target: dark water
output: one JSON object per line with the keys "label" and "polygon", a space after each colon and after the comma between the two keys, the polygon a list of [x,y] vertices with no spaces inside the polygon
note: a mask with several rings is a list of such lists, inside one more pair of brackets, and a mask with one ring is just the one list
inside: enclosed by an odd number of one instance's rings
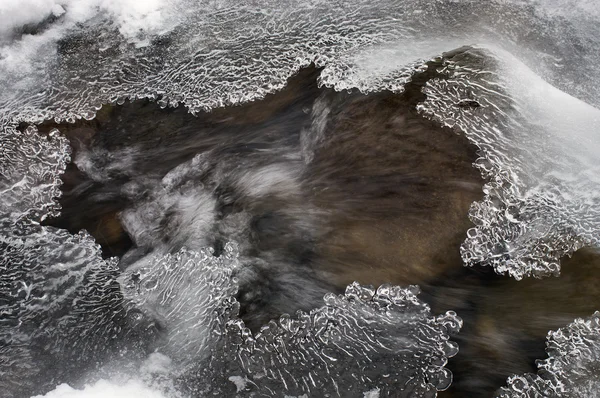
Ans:
{"label": "dark water", "polygon": [[[318,307],[325,292],[342,292],[353,280],[363,284],[418,284],[435,314],[454,309],[465,322],[457,338],[461,351],[449,363],[455,382],[441,397],[490,397],[510,375],[536,371],[535,359],[543,358],[547,331],[564,326],[576,317],[588,316],[600,306],[600,255],[593,249],[583,249],[562,261],[562,275],[556,278],[519,281],[497,275],[487,267],[464,268],[459,249],[468,229],[473,226],[466,215],[472,202],[481,199],[484,180],[472,164],[478,157],[477,150],[465,137],[420,116],[414,106],[423,99],[422,85],[436,75],[434,61],[426,72],[417,75],[402,94],[339,92],[317,86],[318,68],[308,67],[291,78],[284,89],[262,100],[192,116],[183,107],[160,109],[154,102],[138,101],[103,107],[94,120],[58,125],[47,123],[38,128],[45,133],[56,127],[68,137],[74,152],[63,178],[62,215],[45,223],[75,232],[85,228],[98,241],[105,257],[118,256],[121,270],[155,250],[178,251],[181,247],[212,246],[218,256],[227,241],[237,241],[246,269],[239,275],[241,318],[254,330],[281,314]],[[161,179],[176,167],[194,159],[199,153],[203,156],[192,171],[187,170],[170,189],[157,188]],[[456,105],[475,109],[480,105],[474,101]],[[188,198],[185,202],[169,200],[178,195]]]}

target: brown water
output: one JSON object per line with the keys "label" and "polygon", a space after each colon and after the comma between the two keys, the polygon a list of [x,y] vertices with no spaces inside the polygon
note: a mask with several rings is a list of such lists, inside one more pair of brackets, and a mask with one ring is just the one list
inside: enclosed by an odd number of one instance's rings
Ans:
{"label": "brown water", "polygon": [[[103,107],[94,120],[65,125],[43,124],[41,132],[56,127],[70,139],[74,158],[63,177],[62,216],[47,223],[74,232],[86,228],[102,246],[104,256],[120,256],[122,269],[160,244],[174,251],[189,243],[190,236],[214,247],[218,254],[226,240],[237,240],[251,271],[240,280],[241,316],[253,330],[285,312],[317,307],[326,291],[340,292],[350,283],[420,285],[423,298],[437,314],[452,309],[464,319],[464,326],[457,339],[461,352],[449,362],[456,381],[441,397],[486,397],[504,384],[507,376],[536,370],[534,360],[544,358],[545,333],[569,323],[576,317],[589,315],[600,306],[600,255],[587,248],[564,260],[560,278],[517,281],[481,267],[464,268],[458,249],[471,225],[467,215],[471,202],[481,199],[483,179],[471,165],[479,155],[466,138],[421,117],[414,107],[422,99],[421,86],[435,74],[433,63],[428,72],[418,75],[403,94],[340,93],[316,86],[318,70],[309,67],[290,79],[287,88],[260,101],[192,116],[184,108],[162,109],[146,100]],[[191,231],[189,215],[174,207],[157,214],[151,238],[142,238],[122,216],[145,201],[153,200],[157,183],[166,173],[200,153],[205,154],[202,172],[196,173],[181,186],[202,186],[211,195],[215,216],[201,233]],[[124,187],[135,186],[134,194]]]}

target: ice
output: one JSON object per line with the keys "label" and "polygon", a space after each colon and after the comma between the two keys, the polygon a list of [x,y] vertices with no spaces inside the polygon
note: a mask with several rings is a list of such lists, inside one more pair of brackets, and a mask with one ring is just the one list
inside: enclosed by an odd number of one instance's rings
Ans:
{"label": "ice", "polygon": [[[464,134],[482,150],[477,166],[489,180],[484,201],[474,204],[470,215],[476,224],[463,245],[463,258],[469,265],[488,264],[517,278],[558,273],[558,258],[582,246],[598,244],[598,108],[600,101],[599,14],[593,2],[551,1],[430,2],[425,0],[277,1],[229,1],[5,0],[0,3],[0,250],[0,304],[0,388],[8,397],[57,388],[54,380],[83,379],[116,361],[142,361],[153,349],[168,353],[183,385],[194,394],[235,392],[244,383],[242,395],[283,393],[293,395],[394,392],[400,396],[433,396],[451,382],[445,361],[457,352],[448,338],[461,327],[455,313],[434,316],[412,288],[350,286],[344,296],[327,295],[324,306],[271,323],[254,336],[236,315],[234,270],[243,268],[231,253],[215,258],[201,241],[192,249],[150,252],[123,274],[114,260],[102,260],[99,249],[85,232],[75,235],[38,224],[58,212],[59,177],[70,157],[66,140],[57,133],[42,138],[32,126],[21,133],[16,126],[51,119],[59,122],[93,118],[102,104],[149,97],[163,106],[185,105],[192,113],[256,99],[283,87],[288,77],[310,62],[323,69],[320,83],[338,90],[403,91],[405,83],[429,64],[440,66],[440,78],[427,83],[422,113]],[[553,355],[543,366],[557,377],[548,383],[585,396],[593,395],[590,368],[596,316],[551,336],[550,346],[562,347],[561,335],[568,332],[569,345],[580,334],[583,356]],[[287,190],[293,180],[279,170],[269,170],[266,181],[250,175],[249,192],[259,194],[269,188]],[[202,192],[187,192],[167,204],[211,220],[210,202],[196,203]],[[130,221],[133,238],[154,244],[158,238]],[[110,377],[92,381],[87,388],[117,388]],[[524,379],[530,386],[549,388],[545,374]],[[319,133],[305,143],[307,162]],[[443,52],[476,43],[480,45],[441,57]],[[79,393],[64,385],[55,394]],[[132,378],[132,388],[145,388]],[[184,236],[181,246],[194,244]],[[519,388],[520,377],[509,382]],[[75,160],[85,166],[86,157]]]}
{"label": "ice", "polygon": [[436,391],[448,388],[452,375],[444,366],[449,358],[457,353],[457,345],[447,339],[461,329],[462,321],[452,312],[432,317],[429,307],[417,298],[418,289],[385,286],[375,289],[354,284],[348,287],[345,295],[326,295],[324,306],[307,313],[300,312],[294,316],[285,315],[263,327],[259,334],[253,335],[236,315],[240,305],[233,298],[237,287],[230,275],[245,264],[238,260],[237,248],[229,243],[220,257],[212,257],[208,249],[196,254],[183,250],[174,256],[155,257],[153,261],[141,260],[129,268],[121,279],[126,302],[145,313],[160,325],[161,336],[152,347],[173,359],[177,374],[185,381],[182,387],[193,395],[226,395],[236,391],[242,395],[284,393],[292,395],[327,393],[333,396],[369,388],[403,392],[404,396],[434,396]]}
{"label": "ice", "polygon": [[[559,272],[559,259],[585,245],[599,245],[600,215],[598,211],[600,181],[596,173],[600,152],[600,110],[559,90],[547,83],[512,55],[500,49],[489,46],[462,50],[445,61],[439,78],[429,81],[424,89],[428,99],[419,107],[424,114],[464,134],[479,147],[481,157],[475,164],[489,182],[484,186],[485,199],[472,205],[470,215],[476,227],[469,231],[462,249],[463,260],[469,265],[491,265],[500,273],[507,273],[516,278],[551,275]],[[474,102],[476,107],[461,105]]]}
{"label": "ice", "polygon": [[[31,127],[25,133],[11,132],[2,169],[5,198],[21,196],[21,201],[4,202],[0,247],[2,251],[0,293],[2,317],[0,324],[0,387],[8,398],[49,391],[46,397],[92,397],[102,391],[117,395],[143,394],[173,398],[173,394],[228,393],[232,387],[241,394],[285,392],[294,395],[312,394],[323,391],[342,395],[346,392],[379,390],[400,392],[401,396],[433,396],[451,384],[451,373],[444,367],[448,359],[457,353],[457,345],[448,339],[461,328],[462,322],[453,312],[434,317],[427,305],[417,298],[418,289],[383,286],[377,289],[352,284],[343,295],[326,295],[324,306],[307,313],[285,316],[253,335],[238,316],[239,305],[235,299],[237,284],[233,275],[245,265],[239,261],[236,246],[228,243],[220,257],[214,257],[210,248],[194,252],[184,248],[173,254],[152,252],[133,263],[122,273],[114,259],[102,260],[98,246],[86,232],[71,236],[67,231],[39,225],[38,220],[57,209],[55,202],[68,153],[64,140],[55,134],[43,138]],[[174,172],[163,182],[168,186],[177,181],[178,172]],[[54,380],[66,381],[75,384],[55,386]],[[167,382],[155,386],[156,377]],[[161,375],[144,379],[143,374]],[[152,360],[141,360],[152,352]]]}
{"label": "ice", "polygon": [[0,140],[2,144],[2,150],[0,160],[0,211],[3,227],[7,228],[10,223],[19,223],[31,220],[39,221],[58,212],[59,207],[55,200],[60,194],[59,188],[60,184],[59,174],[63,172],[70,158],[67,140],[55,131],[47,137],[43,137],[37,134],[36,128],[32,127],[22,132],[9,128],[4,131],[0,131]]}
{"label": "ice", "polygon": [[[188,0],[158,2],[154,1],[71,0],[63,3],[66,13],[40,33],[24,35],[0,47],[0,71],[6,78],[2,83],[1,103],[14,104],[3,111],[0,119],[34,121],[52,118],[63,120],[92,117],[101,104],[129,98],[159,98],[164,106],[184,103],[192,112],[259,98],[282,87],[287,77],[312,62],[323,68],[322,83],[340,90],[356,87],[364,91],[390,90],[401,91],[405,82],[433,56],[462,44],[491,41],[502,45],[563,90],[596,104],[598,91],[595,85],[577,84],[581,81],[597,81],[599,72],[584,65],[596,57],[594,41],[599,29],[590,13],[583,19],[576,13],[553,15],[554,4],[538,3],[535,7],[516,2],[432,2],[419,0],[379,1],[354,0],[346,3],[265,1],[243,5],[228,1],[200,3]],[[12,7],[15,23],[26,21],[16,17],[22,10]],[[46,4],[47,14],[52,1],[36,3]]]}
{"label": "ice", "polygon": [[[220,257],[213,257],[208,249],[196,253],[183,250],[173,255],[155,255],[138,261],[120,275],[114,262],[106,262],[99,257],[99,249],[87,234],[76,236],[51,228],[31,227],[25,237],[4,233],[1,294],[4,302],[0,336],[4,342],[0,366],[3,390],[9,397],[49,386],[50,375],[63,380],[82,370],[107,372],[106,367],[120,373],[118,357],[134,360],[139,354],[151,349],[170,358],[142,365],[146,372],[156,372],[165,366],[172,366],[177,377],[186,381],[181,388],[226,393],[230,384],[232,374],[246,381],[243,393],[283,391],[293,394],[314,393],[318,390],[336,394],[366,388],[405,392],[403,396],[434,396],[436,391],[448,388],[452,375],[444,366],[449,358],[457,353],[457,345],[447,339],[459,330],[462,322],[454,313],[432,316],[429,307],[416,297],[417,289],[386,286],[375,289],[354,284],[341,296],[327,295],[324,307],[273,322],[254,337],[237,316],[238,305],[234,297],[237,287],[230,274],[238,267],[236,247],[228,244]],[[63,385],[48,396],[90,396],[103,388],[125,394],[142,387],[136,383],[118,387],[107,381],[89,385],[82,393]],[[44,343],[43,357],[37,347]]]}
{"label": "ice", "polygon": [[[258,334],[252,335],[240,319],[232,318],[226,325],[226,337],[213,352],[210,368],[201,364],[188,377],[191,384],[196,380],[197,390],[206,394],[227,395],[232,386],[221,382],[236,374],[236,380],[245,380],[244,389],[240,396],[252,396],[257,393],[269,396],[283,393],[293,396],[346,396],[362,390],[380,390],[383,395],[393,393],[400,397],[434,397],[437,391],[446,389],[452,381],[451,373],[444,367],[448,358],[458,353],[457,345],[448,338],[460,329],[462,321],[452,312],[432,317],[429,307],[416,297],[419,289],[382,286],[377,289],[355,283],[348,287],[344,295],[326,295],[324,306],[306,313],[300,311],[294,316],[285,315],[263,327]],[[197,380],[214,380],[208,385],[200,385]]]}
{"label": "ice", "polygon": [[161,336],[153,344],[154,349],[172,358],[176,366],[183,368],[193,362],[207,359],[223,328],[229,314],[237,312],[237,304],[233,298],[237,291],[237,285],[231,274],[237,267],[237,248],[229,243],[220,257],[213,257],[212,250],[204,249],[194,253],[183,249],[175,255],[154,255],[149,259],[144,258],[129,267],[119,278],[124,291],[124,296],[128,306],[144,313],[157,324]]}
{"label": "ice", "polygon": [[600,311],[586,319],[577,319],[569,325],[556,331],[548,332],[547,350],[548,358],[542,361],[538,361],[538,375],[531,374],[511,376],[508,380],[508,386],[501,389],[497,394],[496,398],[526,398],[541,397],[556,398],[560,397],[583,398],[597,397],[600,391]]}
{"label": "ice", "polygon": [[122,305],[122,297],[116,279],[118,272],[115,259],[106,261],[101,258],[99,247],[85,231],[73,235],[63,230],[38,225],[40,221],[57,212],[59,208],[55,201],[60,192],[60,175],[70,157],[66,139],[54,133],[42,138],[32,126],[21,133],[9,128],[2,132],[2,157],[0,161],[0,190],[2,200],[0,206],[0,278],[0,387],[5,397],[22,396],[27,392],[50,387],[51,380],[80,374],[82,370],[103,362],[109,354],[128,346],[135,351],[135,344],[128,345],[129,336],[137,332],[134,328],[122,329],[129,321]]}
{"label": "ice", "polygon": [[[458,62],[452,78],[428,83],[424,113],[465,133],[483,152],[478,165],[492,181],[486,187],[486,200],[473,206],[471,216],[478,226],[470,232],[462,251],[465,262],[491,264],[500,272],[519,278],[529,275],[538,276],[558,273],[558,258],[586,244],[596,244],[596,168],[600,69],[592,67],[600,61],[597,50],[600,25],[593,3],[550,0],[529,4],[521,1],[463,2],[433,2],[417,0],[285,3],[266,1],[242,5],[227,1],[200,3],[192,1],[145,2],[97,0],[63,1],[65,12],[38,33],[18,36],[1,45],[0,58],[0,124],[9,136],[18,123],[92,118],[103,103],[142,98],[157,100],[163,107],[184,104],[192,113],[256,99],[283,87],[286,79],[300,68],[311,63],[323,68],[320,83],[338,90],[356,89],[366,92],[385,90],[400,92],[416,72],[423,71],[427,62],[460,46],[477,43],[493,52],[476,60]],[[18,24],[45,18],[57,3],[39,0],[28,17],[11,1],[3,15]],[[468,101],[476,97],[484,106],[471,111]],[[310,138],[304,143],[307,162],[310,158]]]}
{"label": "ice", "polygon": [[102,362],[102,358],[112,350],[116,350],[126,343],[127,333],[116,326],[127,322],[121,307],[119,288],[115,281],[117,270],[115,261],[106,262],[100,258],[99,248],[85,232],[74,236],[64,231],[53,228],[28,225],[13,231],[3,228],[0,236],[0,271],[2,278],[0,284],[0,299],[2,303],[0,327],[0,381],[0,385],[5,396],[10,397],[37,388],[44,388],[52,377],[63,378],[70,374],[77,374],[83,368]]}

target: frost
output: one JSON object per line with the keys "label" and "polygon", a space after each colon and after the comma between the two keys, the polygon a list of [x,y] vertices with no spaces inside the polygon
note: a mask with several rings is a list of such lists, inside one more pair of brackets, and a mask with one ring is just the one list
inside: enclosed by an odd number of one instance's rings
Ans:
{"label": "frost", "polygon": [[549,332],[546,351],[549,357],[542,361],[538,361],[538,375],[527,374],[522,376],[511,376],[508,380],[508,387],[502,388],[495,397],[500,398],[528,398],[539,397],[556,398],[560,397],[581,398],[596,397],[600,389],[600,312],[597,312],[588,319],[577,319],[569,325],[556,331]]}

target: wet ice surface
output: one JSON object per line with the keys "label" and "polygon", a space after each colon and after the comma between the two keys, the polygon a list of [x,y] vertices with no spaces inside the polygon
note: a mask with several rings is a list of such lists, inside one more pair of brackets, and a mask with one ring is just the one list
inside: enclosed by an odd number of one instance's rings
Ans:
{"label": "wet ice surface", "polygon": [[[289,75],[312,62],[325,67],[322,83],[341,89],[357,87],[364,91],[398,90],[427,59],[461,45],[484,41],[499,42],[520,53],[527,63],[560,87],[596,104],[598,91],[594,86],[574,83],[598,80],[598,72],[584,64],[597,56],[593,50],[597,29],[594,8],[573,7],[563,10],[550,2],[540,2],[537,7],[511,2],[480,4],[476,2],[381,1],[323,2],[262,2],[240,5],[236,2],[218,1],[200,4],[184,0],[172,2],[166,7],[153,0],[145,11],[109,0],[98,8],[95,0],[67,1],[65,14],[38,35],[27,35],[2,47],[1,72],[10,78],[3,82],[2,99],[21,120],[33,121],[55,117],[62,119],[90,117],[101,104],[124,98],[161,98],[164,105],[182,102],[193,111],[259,98],[283,85]],[[135,29],[158,11],[161,16],[145,27],[162,23],[161,29]]]}
{"label": "wet ice surface", "polygon": [[[185,393],[272,394],[283,390],[297,396],[325,392],[333,395],[359,391],[366,396],[400,390],[404,396],[433,396],[450,382],[444,363],[456,350],[447,337],[461,323],[452,313],[435,317],[410,287],[371,289],[352,284],[344,296],[326,296],[324,307],[273,323],[253,337],[237,317],[234,274],[237,268],[235,256],[213,258],[209,252],[151,253],[122,274],[113,260],[103,261],[94,242],[87,234],[72,235],[63,230],[39,226],[38,221],[57,213],[58,178],[68,159],[67,141],[56,134],[44,139],[31,130],[20,133],[14,128],[21,122],[37,123],[53,117],[56,121],[92,118],[103,103],[148,97],[165,106],[183,103],[192,113],[259,98],[282,87],[291,74],[312,62],[323,68],[321,83],[339,90],[356,88],[364,92],[397,91],[433,57],[467,44],[491,43],[445,56],[439,78],[428,82],[422,114],[460,131],[482,150],[477,166],[489,180],[484,201],[474,204],[470,215],[476,225],[464,242],[462,255],[467,265],[489,265],[516,278],[556,274],[560,257],[586,245],[598,245],[598,161],[599,90],[598,47],[598,13],[590,2],[489,3],[482,7],[479,2],[357,1],[337,5],[326,2],[233,4],[228,2],[173,2],[168,8],[154,1],[145,9],[127,9],[118,2],[46,2],[38,16],[20,14],[0,30],[0,134],[1,250],[0,388],[17,397],[54,388],[53,380],[84,378],[100,362],[140,362],[150,348],[165,352],[174,362],[176,380],[181,380]],[[561,388],[572,396],[591,396],[597,389],[597,316],[551,335],[551,356],[541,367],[550,373],[511,379],[511,388],[550,392]],[[34,35],[5,28],[27,23],[38,24]],[[568,354],[582,339],[581,357]],[[22,9],[8,7],[10,18]],[[191,367],[193,359],[207,366]],[[219,381],[204,384],[212,376]]]}
{"label": "wet ice surface", "polygon": [[600,364],[600,311],[586,319],[577,319],[569,325],[556,331],[549,332],[547,346],[548,358],[538,363],[539,371],[537,375],[516,375],[508,378],[508,386],[501,389],[497,394],[497,398],[564,397],[581,398],[598,396],[600,389],[600,379],[598,375]]}
{"label": "wet ice surface", "polygon": [[128,268],[119,278],[124,291],[124,298],[136,321],[142,321],[146,318],[151,319],[157,335],[153,348],[175,360],[178,366],[183,367],[205,360],[224,328],[228,317],[236,315],[235,311],[236,305],[234,297],[237,290],[236,282],[232,277],[232,271],[236,267],[237,255],[235,247],[229,244],[221,257],[214,257],[211,250],[204,249],[197,252],[190,252],[184,249],[173,255],[157,255],[142,259]]}
{"label": "wet ice surface", "polygon": [[[0,322],[1,382],[3,393],[11,395],[17,393],[22,395],[49,381],[53,377],[64,378],[69,372],[78,373],[79,362],[100,358],[105,349],[125,337],[115,325],[119,322],[120,291],[115,279],[117,274],[116,259],[106,262],[100,258],[99,248],[88,234],[83,231],[77,235],[51,227],[41,227],[37,222],[58,209],[53,199],[59,192],[59,175],[63,170],[69,157],[65,139],[54,135],[50,137],[37,136],[33,127],[22,134],[14,132],[3,140],[2,195],[2,219],[0,239],[1,256],[0,267],[2,278],[0,282],[1,318]],[[57,362],[65,366],[55,367]]]}
{"label": "wet ice surface", "polygon": [[470,231],[462,249],[463,258],[466,264],[490,264],[500,273],[507,273],[519,279],[525,276],[542,276],[559,273],[559,258],[586,245],[597,245],[600,228],[597,164],[600,155],[599,140],[600,110],[570,96],[543,81],[517,59],[502,50],[481,48],[468,50],[446,61],[441,71],[442,77],[428,82],[426,88],[427,100],[420,106],[424,114],[467,135],[480,148],[481,156],[475,165],[489,181],[484,188],[485,200],[473,205],[469,215],[477,226]]}
{"label": "wet ice surface", "polygon": [[32,220],[39,222],[49,216],[57,214],[58,206],[54,199],[60,195],[60,176],[70,159],[68,141],[56,131],[47,137],[43,137],[37,134],[37,129],[32,127],[22,132],[8,127],[0,133],[2,141],[2,155],[0,162],[2,173],[0,177],[0,191],[2,198],[0,205],[3,227],[9,229],[11,223],[26,224]]}
{"label": "wet ice surface", "polygon": [[[349,285],[344,295],[329,294],[324,298],[325,306],[306,313],[299,312],[293,317],[285,315],[263,327],[256,336],[251,336],[240,320],[233,320],[226,325],[228,339],[224,343],[223,352],[215,351],[212,360],[217,368],[208,370],[200,368],[196,374],[201,379],[222,379],[228,375],[244,378],[246,384],[242,387],[235,382],[238,393],[257,393],[261,396],[276,396],[283,392],[288,395],[329,396],[354,396],[360,391],[380,390],[384,396],[415,397],[432,397],[449,386],[452,379],[451,373],[444,367],[448,358],[458,353],[458,346],[447,338],[461,329],[462,321],[452,311],[437,317],[431,316],[429,307],[417,298],[417,287],[403,288],[383,285],[377,289],[356,284]],[[210,383],[205,393],[231,395],[233,387]],[[236,355],[239,361],[231,362],[229,358]]]}

